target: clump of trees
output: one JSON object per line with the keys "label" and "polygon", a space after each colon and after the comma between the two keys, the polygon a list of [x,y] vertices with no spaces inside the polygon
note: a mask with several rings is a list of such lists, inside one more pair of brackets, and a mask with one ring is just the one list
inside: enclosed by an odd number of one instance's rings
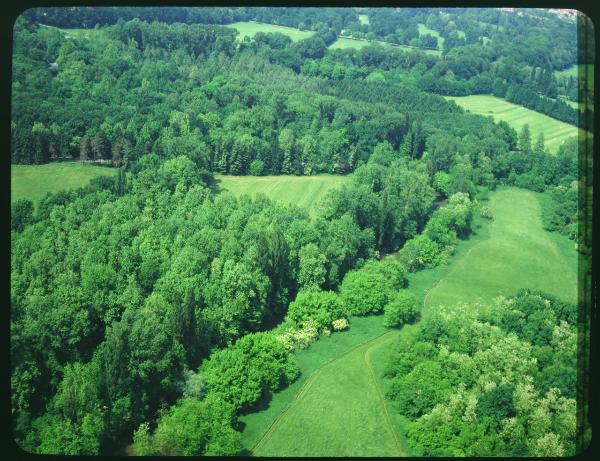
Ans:
{"label": "clump of trees", "polygon": [[393,357],[388,364],[387,375],[390,379],[389,397],[401,412],[411,420],[407,431],[410,446],[417,456],[567,456],[575,453],[576,419],[575,389],[576,371],[576,307],[537,292],[522,291],[511,298],[501,299],[488,306],[461,306],[440,308],[423,317],[415,337],[406,337],[396,343]]}

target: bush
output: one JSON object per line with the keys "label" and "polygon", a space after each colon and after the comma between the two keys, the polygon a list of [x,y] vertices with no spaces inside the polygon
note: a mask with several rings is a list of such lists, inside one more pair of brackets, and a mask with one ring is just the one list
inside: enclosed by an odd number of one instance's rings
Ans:
{"label": "bush", "polygon": [[342,318],[332,322],[333,330],[336,331],[341,331],[346,329],[349,327],[349,323],[347,319],[343,318]]}
{"label": "bush", "polygon": [[229,347],[212,353],[208,360],[204,361],[200,370],[200,374],[209,394],[213,393],[233,405],[236,411],[249,408],[253,404],[264,394],[277,390],[283,385],[293,381],[299,375],[299,370],[285,346],[273,334],[265,332],[247,334]]}
{"label": "bush", "polygon": [[320,329],[330,326],[333,320],[341,317],[344,313],[344,306],[339,297],[335,292],[312,289],[310,290],[301,290],[294,301],[289,305],[287,317],[298,325],[310,319],[314,320]]}
{"label": "bush", "polygon": [[399,327],[406,323],[413,321],[416,317],[418,313],[417,300],[416,296],[407,290],[401,290],[396,295],[385,307],[384,318],[384,326],[389,327]]}
{"label": "bush", "polygon": [[370,261],[360,269],[351,271],[345,276],[340,289],[340,294],[348,313],[358,315],[375,314],[381,312],[395,291],[406,286],[406,271],[402,265],[394,259],[390,258],[383,261]]}
{"label": "bush", "polygon": [[260,176],[264,174],[264,163],[262,160],[256,159],[250,163],[249,170],[249,174],[252,175],[256,176]]}
{"label": "bush", "polygon": [[481,217],[486,218],[484,219],[494,220],[493,215],[490,208],[486,206],[485,206],[481,208],[480,213]]}
{"label": "bush", "polygon": [[440,249],[439,245],[434,241],[430,239],[427,235],[418,235],[418,236],[406,242],[400,252],[400,260],[411,273],[427,267],[435,267],[441,262]]}

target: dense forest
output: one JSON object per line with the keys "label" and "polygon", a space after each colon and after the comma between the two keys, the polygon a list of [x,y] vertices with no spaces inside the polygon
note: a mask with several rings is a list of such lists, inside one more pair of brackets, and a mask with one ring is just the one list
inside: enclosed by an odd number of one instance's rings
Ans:
{"label": "dense forest", "polygon": [[[239,417],[295,380],[300,372],[292,354],[325,334],[346,329],[351,316],[383,314],[387,326],[399,327],[420,317],[416,301],[407,291],[407,274],[441,265],[451,258],[459,241],[469,237],[474,214],[486,215],[477,194],[506,184],[551,194],[551,206],[544,211],[544,226],[577,240],[578,139],[566,141],[555,156],[546,151],[543,135],[533,140],[527,124],[519,134],[507,124],[468,113],[439,94],[493,93],[575,125],[582,115],[556,97],[580,98],[577,80],[557,80],[552,73],[578,62],[570,46],[576,39],[575,25],[547,15],[543,28],[536,19],[483,10],[437,14],[425,8],[392,13],[366,8],[371,25],[361,24],[354,9],[182,8],[42,8],[27,11],[15,22],[12,85],[11,158],[13,164],[38,164],[67,159],[111,161],[119,170],[117,177],[97,177],[87,187],[49,194],[37,204],[23,198],[11,203],[11,372],[13,431],[18,444],[28,452],[58,454],[107,454],[129,441],[138,455],[241,455]],[[412,420],[407,438],[420,455],[549,455],[574,453],[574,400],[575,308],[539,293],[522,292],[476,314],[458,309],[423,318],[413,342],[399,344],[387,372],[395,390],[388,397]],[[301,207],[220,191],[214,174],[275,175],[353,174],[349,185],[329,192],[313,215]],[[417,47],[419,22],[439,32],[445,43],[442,56],[371,44],[359,50],[328,50],[341,32]],[[295,42],[281,33],[260,33],[240,41],[226,23],[254,20],[316,31],[312,37]],[[70,36],[50,26],[90,28],[93,39]],[[436,386],[425,402],[420,386]]]}

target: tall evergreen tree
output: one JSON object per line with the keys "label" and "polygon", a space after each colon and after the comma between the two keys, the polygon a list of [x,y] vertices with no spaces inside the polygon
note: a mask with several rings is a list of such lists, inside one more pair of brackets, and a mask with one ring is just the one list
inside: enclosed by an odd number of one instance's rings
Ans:
{"label": "tall evergreen tree", "polygon": [[531,134],[530,129],[528,124],[524,124],[520,133],[519,140],[519,150],[525,152],[531,152]]}

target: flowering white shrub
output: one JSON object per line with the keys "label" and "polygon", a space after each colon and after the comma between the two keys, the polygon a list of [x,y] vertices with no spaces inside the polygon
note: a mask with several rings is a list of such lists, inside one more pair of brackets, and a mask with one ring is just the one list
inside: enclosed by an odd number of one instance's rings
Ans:
{"label": "flowering white shrub", "polygon": [[347,329],[349,326],[348,320],[344,318],[340,318],[342,319],[335,320],[332,322],[332,326],[334,331],[341,331]]}

